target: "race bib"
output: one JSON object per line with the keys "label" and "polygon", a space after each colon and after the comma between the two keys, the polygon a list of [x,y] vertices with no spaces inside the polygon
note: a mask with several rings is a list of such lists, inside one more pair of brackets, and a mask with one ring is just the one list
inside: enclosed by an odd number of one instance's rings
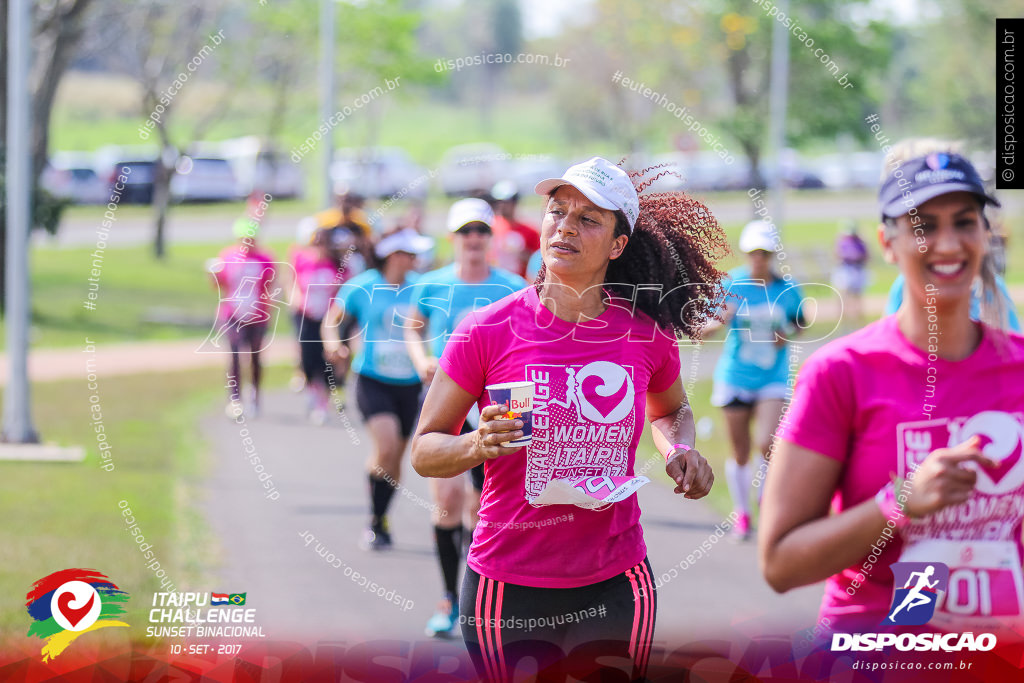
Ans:
{"label": "race bib", "polygon": [[383,342],[375,342],[372,346],[372,367],[381,376],[393,379],[405,379],[417,375],[404,343],[400,341],[385,341]]}
{"label": "race bib", "polygon": [[750,340],[742,339],[738,355],[739,360],[764,370],[768,370],[774,367],[778,357],[779,350],[775,343],[775,331],[773,319],[770,313],[760,311],[753,307],[749,316],[749,328]]}
{"label": "race bib", "polygon": [[540,495],[530,500],[531,504],[538,506],[561,504],[570,504],[587,509],[603,509],[612,504],[626,499],[641,487],[650,482],[646,476],[628,477],[618,477],[598,476],[578,479],[561,479],[550,481]]}
{"label": "race bib", "polygon": [[938,601],[935,614],[928,624],[950,631],[990,628],[999,623],[1019,621],[1024,611],[1024,577],[1015,543],[1011,541],[962,541],[939,539],[924,539],[906,544],[899,562],[941,562],[949,568],[948,590]]}
{"label": "race bib", "polygon": [[[553,499],[540,497],[554,481],[568,482],[568,488],[585,479],[606,478],[613,480],[628,477],[630,450],[639,423],[632,367],[602,360],[580,365],[531,364],[527,366],[526,379],[536,384],[533,406],[532,440],[528,446],[523,498],[530,502]],[[554,502],[570,503],[561,484],[554,485],[566,495]]]}

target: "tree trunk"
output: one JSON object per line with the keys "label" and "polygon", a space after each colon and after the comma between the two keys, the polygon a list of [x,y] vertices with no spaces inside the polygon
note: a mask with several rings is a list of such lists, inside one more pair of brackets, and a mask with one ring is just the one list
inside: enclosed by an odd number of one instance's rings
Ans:
{"label": "tree trunk", "polygon": [[500,68],[495,64],[484,64],[480,70],[481,78],[481,87],[479,96],[481,124],[482,131],[485,136],[489,136],[493,129],[493,111],[498,89],[497,85],[501,74]]}
{"label": "tree trunk", "polygon": [[[76,0],[52,23],[57,27],[43,36],[36,32],[34,55],[38,65],[33,70],[30,86],[33,94],[32,105],[32,172],[36,183],[48,158],[49,124],[52,107],[60,81],[74,54],[82,34],[82,15],[92,0]],[[61,10],[53,9],[55,13]]]}
{"label": "tree trunk", "polygon": [[759,167],[759,163],[761,155],[761,146],[758,141],[752,140],[741,142],[741,146],[747,158],[750,165],[748,183],[751,188],[765,189],[766,184]]}
{"label": "tree trunk", "polygon": [[168,169],[165,165],[162,154],[156,165],[154,177],[153,204],[155,215],[154,252],[155,259],[161,260],[166,256],[165,235],[165,228],[170,198],[170,183],[173,173],[173,167]]}
{"label": "tree trunk", "polygon": [[272,142],[277,141],[285,126],[287,109],[291,96],[292,87],[294,83],[293,71],[289,63],[279,64],[280,71],[274,82],[272,106],[267,125],[267,139]]}

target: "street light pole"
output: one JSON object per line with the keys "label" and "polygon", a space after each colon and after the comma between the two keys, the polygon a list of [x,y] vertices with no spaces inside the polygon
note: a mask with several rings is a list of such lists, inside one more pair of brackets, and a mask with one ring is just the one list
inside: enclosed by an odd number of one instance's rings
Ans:
{"label": "street light pole", "polygon": [[8,7],[8,46],[6,158],[6,296],[6,340],[9,369],[8,381],[4,395],[2,440],[11,443],[38,443],[38,437],[32,424],[27,363],[30,295],[28,265],[28,239],[31,222],[32,173],[30,143],[30,98],[28,85],[31,33],[30,0],[10,0]]}
{"label": "street light pole", "polygon": [[[334,98],[335,76],[334,62],[335,40],[335,0],[320,0],[320,123],[328,122],[334,114]],[[321,142],[322,161],[321,178],[323,183],[321,207],[327,207],[333,202],[333,192],[331,174],[334,146],[333,130],[329,127]]]}
{"label": "street light pole", "polygon": [[[773,152],[772,162],[773,174],[768,184],[772,221],[781,237],[784,218],[784,196],[785,184],[782,176],[788,96],[789,54],[788,44],[789,36],[788,30],[782,21],[773,21],[770,84],[770,145]],[[789,16],[789,0],[777,0],[776,4],[780,13]]]}

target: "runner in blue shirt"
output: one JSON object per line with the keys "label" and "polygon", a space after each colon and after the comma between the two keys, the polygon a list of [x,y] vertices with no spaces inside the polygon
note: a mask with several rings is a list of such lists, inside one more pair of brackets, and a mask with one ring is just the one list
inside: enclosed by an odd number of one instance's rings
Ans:
{"label": "runner in blue shirt", "polygon": [[[775,227],[763,221],[753,221],[744,228],[739,241],[740,250],[747,255],[747,264],[731,270],[723,284],[727,293],[724,319],[728,329],[723,351],[714,373],[712,405],[723,408],[728,428],[733,457],[726,460],[726,478],[737,516],[732,534],[743,541],[750,537],[750,511],[749,500],[754,470],[763,466],[762,458],[768,456],[772,436],[779,422],[788,393],[789,363],[788,341],[793,339],[802,326],[800,308],[802,294],[790,275],[780,276],[773,271],[774,254],[780,242]],[[754,469],[749,462],[752,444],[758,453]],[[714,322],[704,329],[706,335],[722,326]],[[757,423],[753,445],[751,437],[751,423],[755,417]]]}
{"label": "runner in blue shirt", "polygon": [[362,348],[353,365],[356,376],[356,400],[371,435],[374,447],[367,462],[370,497],[371,519],[361,544],[366,549],[379,550],[389,548],[392,542],[386,514],[400,477],[402,456],[416,421],[422,384],[404,345],[402,326],[409,312],[410,296],[416,275],[412,270],[417,255],[430,248],[432,240],[408,228],[381,238],[374,252],[381,265],[351,279],[341,287],[323,323],[324,344],[335,354],[330,359],[336,367],[344,367],[351,355],[348,342],[361,331],[363,341]]}
{"label": "runner in blue shirt", "polygon": [[[994,288],[998,291],[1001,302],[1001,312],[997,313],[998,320],[985,320],[985,322],[995,327],[1020,333],[1022,332],[1016,307],[1010,295],[1004,280],[999,274],[993,274]],[[896,313],[903,301],[904,283],[904,277],[900,272],[890,287],[885,311],[885,315],[890,315]],[[980,278],[973,283],[970,301],[969,318],[980,322],[983,318],[981,300],[982,283]],[[990,294],[988,298],[992,302],[996,297]],[[989,308],[996,309],[995,305]]]}
{"label": "runner in blue shirt", "polygon": [[[462,199],[451,206],[446,225],[452,237],[454,260],[452,264],[422,275],[412,292],[412,311],[406,333],[409,354],[425,386],[430,383],[448,338],[466,315],[476,309],[505,297],[525,287],[527,283],[516,274],[488,265],[487,254],[492,238],[493,213],[488,203],[480,199]],[[434,503],[432,511],[435,541],[445,592],[436,612],[427,623],[426,631],[429,636],[448,636],[457,623],[458,597],[458,579],[464,534],[471,534],[475,526],[484,477],[482,464],[470,469],[470,476],[428,479]],[[468,420],[463,427],[463,433],[474,430],[477,424]]]}

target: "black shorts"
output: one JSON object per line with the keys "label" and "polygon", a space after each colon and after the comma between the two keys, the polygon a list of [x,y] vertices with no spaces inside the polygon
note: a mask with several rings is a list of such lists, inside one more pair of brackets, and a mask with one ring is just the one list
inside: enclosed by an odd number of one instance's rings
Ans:
{"label": "black shorts", "polygon": [[232,353],[247,352],[257,354],[263,349],[265,336],[268,328],[268,323],[246,323],[233,320],[225,324],[230,325],[226,334],[229,344]]}
{"label": "black shorts", "polygon": [[[482,492],[484,480],[484,462],[470,469],[471,478],[474,489],[479,492]],[[476,430],[468,421],[463,424],[460,435],[466,434]]]}
{"label": "black shorts", "polygon": [[537,671],[558,667],[567,672],[592,670],[598,657],[609,663],[619,658],[624,671],[629,670],[629,680],[644,679],[654,632],[657,603],[652,569],[646,558],[623,573],[598,583],[569,589],[527,587],[488,579],[467,566],[461,591],[459,623],[471,658],[479,676],[484,680],[511,680],[519,660],[525,660],[524,667],[536,667]]}
{"label": "black shorts", "polygon": [[393,414],[399,419],[401,437],[408,439],[416,425],[419,408],[420,383],[404,385],[386,383],[358,374],[355,388],[357,405],[365,420],[379,414]]}

